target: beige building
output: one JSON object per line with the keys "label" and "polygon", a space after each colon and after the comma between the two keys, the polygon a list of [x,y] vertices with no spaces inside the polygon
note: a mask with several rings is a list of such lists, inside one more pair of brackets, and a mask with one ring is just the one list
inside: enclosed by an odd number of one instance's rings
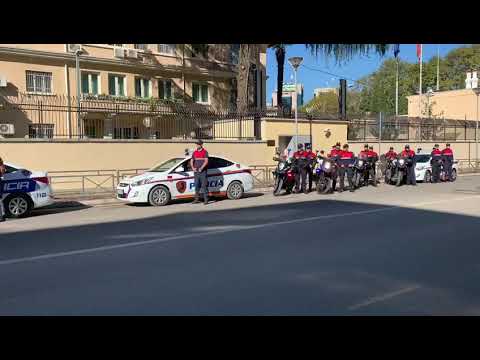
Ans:
{"label": "beige building", "polygon": [[327,93],[334,93],[338,95],[338,88],[317,88],[315,89],[314,90],[314,98],[316,97],[320,94]]}
{"label": "beige building", "polygon": [[[144,122],[145,115],[129,109],[133,99],[146,101],[150,99],[194,103],[202,107],[217,111],[234,108],[236,101],[236,80],[239,45],[223,44],[210,44],[207,55],[197,53],[187,44],[0,44],[0,100],[11,103],[28,103],[29,108],[21,113],[5,112],[0,111],[0,124],[12,123],[15,132],[8,137],[76,137],[77,129],[90,138],[136,138],[149,123]],[[266,45],[259,45],[259,53],[252,57],[251,87],[253,92],[251,107],[260,109],[265,107],[266,92]],[[53,120],[53,114],[32,106],[55,106],[59,112]],[[78,89],[81,97],[79,112],[71,110],[77,103]],[[80,77],[77,85],[76,54],[78,50]],[[124,124],[127,117],[131,125]],[[123,120],[121,127],[115,125]]]}
{"label": "beige building", "polygon": [[430,109],[431,117],[436,117],[449,119],[468,120],[476,120],[477,114],[477,96],[473,89],[459,89],[461,90],[442,91],[429,94],[423,94],[421,97],[421,107],[419,101],[420,96],[416,95],[408,96],[408,117],[417,117],[421,114],[422,117],[427,117]]}

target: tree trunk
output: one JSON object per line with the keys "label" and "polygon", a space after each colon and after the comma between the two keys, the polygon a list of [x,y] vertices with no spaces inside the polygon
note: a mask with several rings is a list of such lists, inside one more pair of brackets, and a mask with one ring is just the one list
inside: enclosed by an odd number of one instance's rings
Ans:
{"label": "tree trunk", "polygon": [[277,67],[277,106],[280,111],[282,110],[283,104],[282,95],[283,97],[283,78],[284,74],[285,54],[285,48],[283,47],[278,47],[275,52],[276,53]]}
{"label": "tree trunk", "polygon": [[239,59],[237,81],[237,108],[238,112],[243,113],[247,111],[248,107],[248,83],[250,64],[251,54],[254,49],[255,45],[253,44],[240,44]]}

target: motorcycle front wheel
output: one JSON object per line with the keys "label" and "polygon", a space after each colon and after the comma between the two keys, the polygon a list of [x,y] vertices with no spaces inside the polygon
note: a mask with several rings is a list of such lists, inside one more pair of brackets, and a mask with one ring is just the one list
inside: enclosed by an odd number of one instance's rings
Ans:
{"label": "motorcycle front wheel", "polygon": [[400,171],[397,173],[396,184],[397,187],[401,186],[401,183],[403,179],[403,173]]}
{"label": "motorcycle front wheel", "polygon": [[276,196],[280,195],[282,189],[283,183],[283,179],[279,177],[277,177],[274,187],[274,191],[273,192],[274,196]]}

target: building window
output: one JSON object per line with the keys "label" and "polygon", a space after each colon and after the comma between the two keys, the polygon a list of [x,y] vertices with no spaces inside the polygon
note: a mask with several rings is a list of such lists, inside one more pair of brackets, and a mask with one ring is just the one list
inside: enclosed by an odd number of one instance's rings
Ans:
{"label": "building window", "polygon": [[176,44],[158,44],[158,52],[162,54],[166,54],[175,55]]}
{"label": "building window", "polygon": [[134,44],[134,48],[138,50],[145,50],[143,51],[147,50],[147,44]]}
{"label": "building window", "polygon": [[109,74],[108,80],[109,84],[109,95],[114,96],[125,96],[125,80],[126,82],[125,76]]}
{"label": "building window", "polygon": [[81,86],[82,92],[83,94],[87,94],[98,95],[99,93],[99,75],[94,73],[87,73],[83,72],[81,76]]}
{"label": "building window", "polygon": [[138,97],[145,98],[149,98],[151,93],[151,82],[149,79],[141,78],[135,78],[135,96]]}
{"label": "building window", "polygon": [[233,65],[238,65],[239,61],[239,57],[240,45],[238,44],[231,44],[230,51],[230,63],[235,64]]}
{"label": "building window", "polygon": [[49,138],[49,139],[53,138],[54,132],[54,124],[30,124],[29,127],[29,137],[32,138]]}
{"label": "building window", "polygon": [[52,73],[48,72],[44,72],[26,71],[26,76],[27,92],[32,92],[46,94],[52,94]]}
{"label": "building window", "polygon": [[160,80],[158,81],[159,93],[159,98],[165,100],[169,100],[173,99],[172,85],[172,81],[170,80]]}
{"label": "building window", "polygon": [[194,83],[192,85],[192,97],[194,102],[199,103],[208,104],[209,102],[209,91],[208,84]]}

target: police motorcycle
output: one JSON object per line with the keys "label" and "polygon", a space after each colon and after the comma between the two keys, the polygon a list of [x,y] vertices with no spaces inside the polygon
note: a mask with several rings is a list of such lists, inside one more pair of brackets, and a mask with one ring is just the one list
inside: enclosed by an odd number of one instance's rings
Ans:
{"label": "police motorcycle", "polygon": [[355,188],[357,189],[361,186],[363,185],[365,173],[367,168],[367,162],[364,158],[356,157],[355,160],[353,167],[353,183]]}
{"label": "police motorcycle", "polygon": [[333,159],[317,157],[317,161],[314,173],[316,182],[316,190],[318,194],[326,194],[332,192],[333,188],[333,181],[336,174],[336,163]]}
{"label": "police motorcycle", "polygon": [[291,193],[295,185],[295,173],[292,159],[290,158],[283,159],[277,151],[277,156],[273,157],[273,160],[278,162],[276,169],[272,172],[274,177],[274,188],[273,192],[274,196],[279,196],[283,188],[285,189],[287,194]]}
{"label": "police motorcycle", "polygon": [[393,183],[397,186],[400,186],[404,180],[407,176],[407,166],[411,166],[413,161],[411,158],[405,157],[398,157],[396,164],[395,173],[395,174],[392,179]]}
{"label": "police motorcycle", "polygon": [[397,165],[397,159],[392,159],[388,158],[390,159],[386,159],[386,164],[384,180],[385,180],[385,184],[392,184],[395,172]]}

